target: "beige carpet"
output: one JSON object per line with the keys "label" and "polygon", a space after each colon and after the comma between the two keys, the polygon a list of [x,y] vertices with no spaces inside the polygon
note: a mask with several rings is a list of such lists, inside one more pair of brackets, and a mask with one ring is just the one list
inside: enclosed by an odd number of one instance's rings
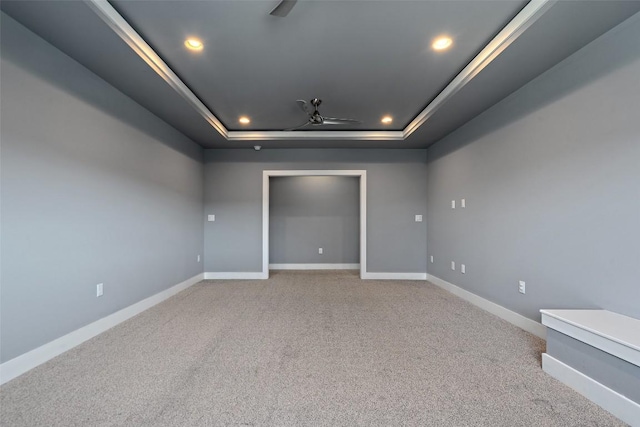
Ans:
{"label": "beige carpet", "polygon": [[403,281],[361,281],[353,272],[273,272],[269,281],[204,281],[136,317],[16,379],[0,388],[0,418],[2,426],[290,426],[397,426],[598,426],[621,425],[614,417],[544,373],[539,365],[545,342],[428,283]]}

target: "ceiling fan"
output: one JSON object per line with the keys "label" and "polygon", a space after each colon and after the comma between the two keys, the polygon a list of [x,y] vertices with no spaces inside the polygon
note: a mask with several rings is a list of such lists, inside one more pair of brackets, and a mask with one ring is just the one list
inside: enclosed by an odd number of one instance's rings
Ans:
{"label": "ceiling fan", "polygon": [[270,13],[271,16],[286,17],[297,2],[297,0],[282,0]]}
{"label": "ceiling fan", "polygon": [[348,125],[361,123],[360,121],[352,119],[327,117],[323,116],[319,113],[318,108],[323,101],[319,99],[315,98],[309,101],[315,110],[310,110],[306,101],[302,100],[298,100],[296,101],[299,106],[308,116],[308,121],[302,125],[284,130],[287,131],[299,130],[308,126],[337,125]]}

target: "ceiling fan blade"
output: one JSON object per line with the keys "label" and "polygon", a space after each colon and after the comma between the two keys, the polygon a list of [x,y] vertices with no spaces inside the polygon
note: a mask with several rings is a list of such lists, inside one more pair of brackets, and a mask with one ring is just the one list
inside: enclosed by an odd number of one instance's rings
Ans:
{"label": "ceiling fan blade", "polygon": [[312,124],[310,121],[308,121],[302,125],[296,127],[285,129],[283,130],[286,131],[293,131],[301,129],[308,126]]}
{"label": "ceiling fan blade", "polygon": [[282,0],[270,13],[271,16],[286,17],[297,2],[297,0]]}
{"label": "ceiling fan blade", "polygon": [[353,119],[335,118],[327,117],[323,117],[323,124],[328,125],[342,125],[355,124],[359,124],[362,122],[361,121]]}
{"label": "ceiling fan blade", "polygon": [[312,114],[307,105],[307,102],[303,100],[296,100],[297,103],[302,110],[310,116],[312,116]]}

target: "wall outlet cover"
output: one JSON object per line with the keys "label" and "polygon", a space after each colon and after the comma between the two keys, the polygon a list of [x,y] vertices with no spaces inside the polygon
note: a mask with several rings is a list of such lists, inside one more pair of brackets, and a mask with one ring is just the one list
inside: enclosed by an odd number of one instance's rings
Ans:
{"label": "wall outlet cover", "polygon": [[451,209],[455,209],[456,207],[456,202],[457,201],[453,200],[451,202]]}
{"label": "wall outlet cover", "polygon": [[103,295],[103,283],[101,283],[96,285],[96,296],[99,297]]}
{"label": "wall outlet cover", "polygon": [[465,264],[461,264],[461,272],[462,274],[466,274],[466,268]]}
{"label": "wall outlet cover", "polygon": [[207,217],[209,222],[214,222],[215,220],[215,215],[208,215],[208,217]]}
{"label": "wall outlet cover", "polygon": [[465,199],[461,199],[461,208],[466,208],[466,201]]}
{"label": "wall outlet cover", "polygon": [[423,215],[415,215],[415,222],[422,222],[423,220]]}
{"label": "wall outlet cover", "polygon": [[451,269],[455,271],[456,270],[455,261],[451,261]]}
{"label": "wall outlet cover", "polygon": [[430,262],[433,263],[434,261],[434,256],[430,256]]}

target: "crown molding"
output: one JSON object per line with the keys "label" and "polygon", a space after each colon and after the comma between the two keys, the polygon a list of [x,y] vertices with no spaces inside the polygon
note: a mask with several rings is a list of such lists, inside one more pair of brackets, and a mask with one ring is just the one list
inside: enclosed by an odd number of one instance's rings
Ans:
{"label": "crown molding", "polygon": [[228,132],[224,125],[218,119],[186,85],[175,73],[132,27],[111,5],[107,0],[85,0],[86,4],[143,60],[175,91],[180,95],[214,128],[224,137],[227,138]]}
{"label": "crown molding", "polygon": [[405,139],[418,129],[425,122],[443,105],[485,68],[547,11],[558,0],[531,0],[509,23],[501,32],[493,38],[489,43],[427,106],[416,118],[408,124],[402,132]]}
{"label": "crown molding", "polygon": [[557,0],[531,0],[443,90],[401,131],[228,131],[222,123],[187,86],[133,28],[111,5],[107,0],[84,0],[87,5],[143,60],[175,91],[181,96],[223,137],[229,141],[309,140],[401,141],[406,139],[428,120],[436,111],[484,69],[535,22],[550,9]]}
{"label": "crown molding", "polygon": [[255,132],[251,131],[230,131],[227,135],[227,140],[232,141],[258,141],[281,140],[363,140],[371,141],[374,140],[380,140],[384,141],[395,140],[401,141],[404,140],[403,131],[259,131]]}

